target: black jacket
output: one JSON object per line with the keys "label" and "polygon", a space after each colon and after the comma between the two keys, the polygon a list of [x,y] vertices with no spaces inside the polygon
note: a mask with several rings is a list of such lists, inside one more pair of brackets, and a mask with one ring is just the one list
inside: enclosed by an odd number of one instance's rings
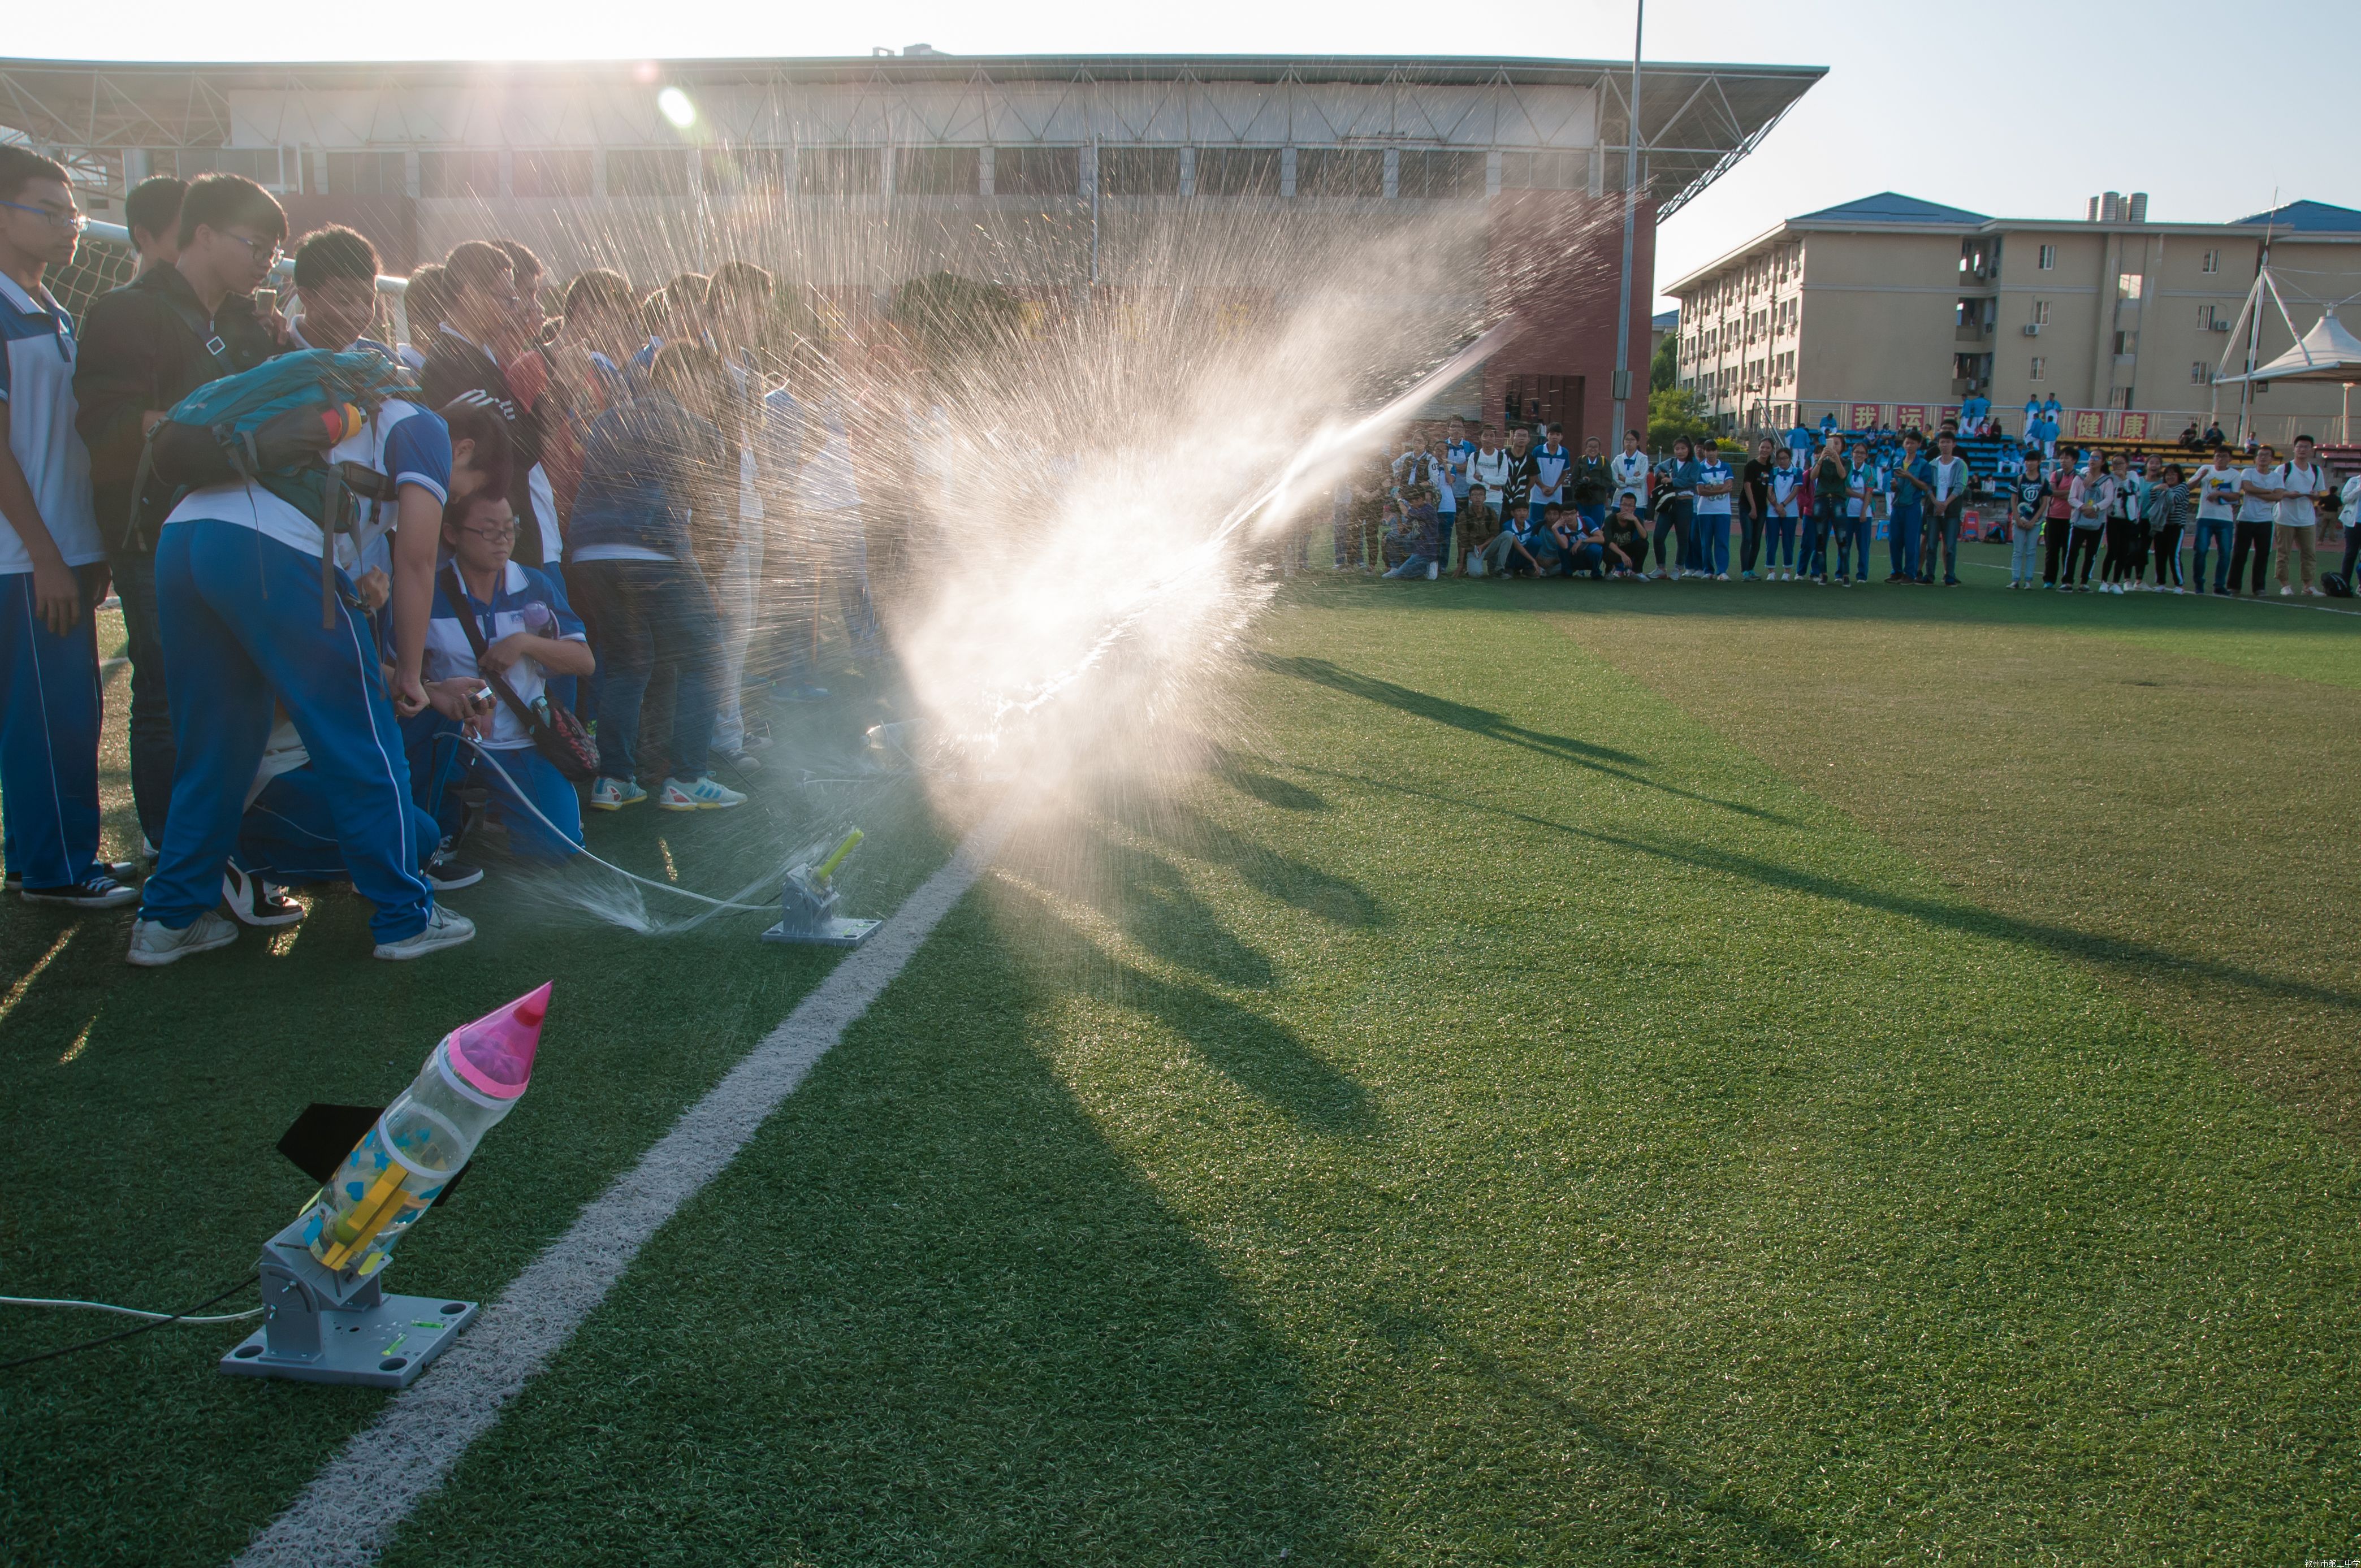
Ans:
{"label": "black jacket", "polygon": [[488,353],[452,331],[438,330],[423,347],[422,400],[424,406],[437,411],[457,398],[475,393],[499,410],[506,422],[511,444],[510,501],[520,525],[513,558],[523,565],[539,566],[546,557],[541,538],[542,521],[533,514],[527,475],[543,455],[538,417],[515,394],[498,362]]}
{"label": "black jacket", "polygon": [[[132,509],[132,492],[145,439],[143,413],[168,409],[208,380],[252,368],[280,351],[271,330],[257,316],[251,296],[228,296],[210,316],[176,267],[153,268],[136,281],[104,294],[92,303],[81,325],[74,385],[78,406],[77,425],[91,455],[94,506],[102,537],[113,547],[122,547]],[[140,510],[139,547],[151,550],[174,488],[151,477]],[[208,329],[220,349],[211,353],[191,320]]]}

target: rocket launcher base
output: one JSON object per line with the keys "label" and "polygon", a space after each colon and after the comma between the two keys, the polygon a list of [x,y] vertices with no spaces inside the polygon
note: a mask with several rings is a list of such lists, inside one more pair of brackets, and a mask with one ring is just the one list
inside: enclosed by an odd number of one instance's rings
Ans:
{"label": "rocket launcher base", "polygon": [[384,1293],[379,1274],[354,1278],[325,1267],[313,1255],[304,1238],[308,1214],[294,1221],[265,1245],[259,1264],[265,1326],[223,1355],[218,1367],[223,1374],[400,1389],[413,1382],[478,1314],[477,1302]]}
{"label": "rocket launcher base", "polygon": [[788,871],[782,892],[782,919],[761,935],[763,941],[793,945],[815,945],[847,948],[858,947],[883,924],[882,920],[837,916],[838,894],[831,883],[834,872],[865,837],[858,828],[851,830],[828,857],[818,865],[798,865]]}

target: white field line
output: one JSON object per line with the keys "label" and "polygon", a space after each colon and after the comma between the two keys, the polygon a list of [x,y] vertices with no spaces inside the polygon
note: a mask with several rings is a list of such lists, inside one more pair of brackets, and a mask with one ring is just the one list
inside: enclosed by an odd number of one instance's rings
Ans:
{"label": "white field line", "polygon": [[[2361,615],[2361,610],[2343,609],[2328,606],[2305,603],[2295,598],[2282,598],[2276,596],[2257,599],[2241,595],[2235,596],[2235,602],[2269,605],[2274,607],[2352,616]],[[1970,562],[1963,564],[1992,571],[2011,571],[2012,567],[1986,562]],[[2208,599],[2233,597],[2192,590],[2186,597]]]}
{"label": "white field line", "polygon": [[440,1486],[470,1444],[496,1423],[503,1408],[576,1332],[660,1227],[733,1158],[782,1102],[881,994],[990,863],[1016,821],[1014,796],[994,809],[865,945],[846,957],[805,1000],[627,1172],[584,1209],[569,1231],[533,1260],[420,1381],[398,1395],[321,1470],[286,1511],[257,1536],[236,1563],[314,1568],[373,1563],[402,1520]]}

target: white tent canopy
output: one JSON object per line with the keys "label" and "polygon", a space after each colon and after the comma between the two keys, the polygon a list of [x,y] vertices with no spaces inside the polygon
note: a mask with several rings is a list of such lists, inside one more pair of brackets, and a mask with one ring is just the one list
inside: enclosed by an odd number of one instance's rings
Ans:
{"label": "white tent canopy", "polygon": [[2248,373],[2216,377],[2218,384],[2260,383],[2282,381],[2361,383],[2361,341],[2338,319],[2334,305],[2325,309],[2320,322],[2286,351]]}

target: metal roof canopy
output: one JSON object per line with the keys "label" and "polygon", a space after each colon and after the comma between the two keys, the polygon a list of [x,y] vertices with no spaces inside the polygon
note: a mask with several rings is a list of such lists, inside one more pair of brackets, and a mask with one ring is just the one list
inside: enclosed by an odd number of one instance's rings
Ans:
{"label": "metal roof canopy", "polygon": [[[1520,87],[1585,87],[1597,94],[1596,148],[1618,164],[1607,185],[1620,190],[1620,161],[1629,139],[1629,62],[1545,59],[1348,56],[1159,55],[962,56],[929,54],[825,59],[478,62],[166,63],[0,60],[0,122],[61,151],[223,147],[230,133],[232,92],[339,92],[542,85],[745,86],[773,89],[857,85],[891,96],[896,90],[1023,83],[1261,83],[1281,88],[1353,85],[1389,89],[1412,98],[1420,87],[1491,87],[1515,96]],[[1660,220],[1671,215],[1752,149],[1802,94],[1827,72],[1819,66],[1658,63],[1642,65],[1642,167]],[[1413,130],[1394,134],[1406,142],[1432,139]]]}

